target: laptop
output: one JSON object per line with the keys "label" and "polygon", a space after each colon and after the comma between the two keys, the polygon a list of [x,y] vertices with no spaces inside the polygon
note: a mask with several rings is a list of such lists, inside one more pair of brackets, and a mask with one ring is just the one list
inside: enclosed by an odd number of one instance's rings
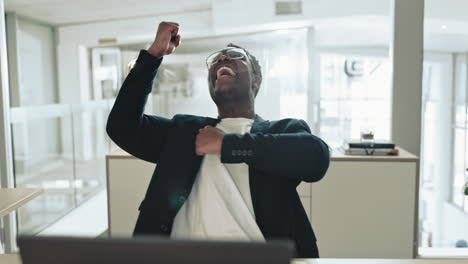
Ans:
{"label": "laptop", "polygon": [[84,238],[54,237],[20,236],[18,242],[22,264],[125,264],[221,264],[258,264],[262,263],[275,264],[290,264],[294,251],[292,243],[285,241],[274,241],[266,243],[254,242],[226,242],[204,241],[186,241],[144,237],[130,238]]}

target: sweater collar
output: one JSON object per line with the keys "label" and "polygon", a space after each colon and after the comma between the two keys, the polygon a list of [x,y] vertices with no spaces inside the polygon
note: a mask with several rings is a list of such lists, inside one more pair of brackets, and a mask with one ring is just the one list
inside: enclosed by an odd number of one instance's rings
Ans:
{"label": "sweater collar", "polygon": [[[262,131],[268,126],[269,122],[269,121],[263,119],[263,118],[256,114],[254,120],[254,122],[251,129],[251,133]],[[215,126],[222,120],[219,118],[206,118],[208,119],[207,121],[208,125]]]}

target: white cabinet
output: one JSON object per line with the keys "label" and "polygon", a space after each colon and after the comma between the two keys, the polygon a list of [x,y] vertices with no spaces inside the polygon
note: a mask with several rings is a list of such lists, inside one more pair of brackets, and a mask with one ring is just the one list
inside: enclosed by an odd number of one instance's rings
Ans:
{"label": "white cabinet", "polygon": [[[304,206],[310,210],[311,222],[317,237],[321,257],[328,258],[412,258],[416,256],[417,237],[416,235],[418,179],[419,162],[417,157],[405,151],[400,149],[400,156],[346,156],[339,152],[333,152],[330,167],[325,177],[319,182],[311,184],[302,183],[311,187],[311,198],[301,197]],[[308,188],[301,185],[301,189]]]}
{"label": "white cabinet", "polygon": [[109,235],[115,237],[131,237],[139,213],[138,208],[143,199],[151,177],[155,168],[155,164],[137,159],[120,150],[107,156],[107,171],[108,217]]}
{"label": "white cabinet", "polygon": [[[401,150],[399,156],[374,157],[348,156],[334,151],[327,175],[318,183],[302,183],[297,188],[302,202],[316,233],[321,257],[328,258],[411,258],[415,256],[418,177],[418,157]],[[155,165],[135,158],[121,151],[107,155],[109,218],[109,231],[112,236],[131,236],[138,214],[138,207],[145,193]]]}

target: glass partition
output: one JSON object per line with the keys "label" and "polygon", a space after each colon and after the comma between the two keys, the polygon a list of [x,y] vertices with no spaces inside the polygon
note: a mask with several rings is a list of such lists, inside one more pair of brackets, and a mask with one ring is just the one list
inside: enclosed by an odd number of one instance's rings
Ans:
{"label": "glass partition", "polygon": [[19,209],[19,229],[21,233],[32,233],[42,229],[71,210],[75,207],[75,192],[73,186],[73,174],[74,168],[72,154],[64,151],[66,147],[72,145],[72,141],[61,140],[61,131],[64,124],[70,124],[71,120],[70,106],[64,105],[45,105],[42,106],[11,108],[12,132],[14,155],[14,169],[16,186],[28,188],[44,188],[46,193]]}
{"label": "glass partition", "polygon": [[113,100],[101,100],[77,105],[59,104],[11,108],[12,132],[14,155],[14,165],[15,181],[17,187],[34,188],[41,188],[45,190],[44,194],[19,209],[18,215],[19,233],[38,233],[105,188],[105,155],[111,151],[110,140],[106,134],[105,129],[106,122]]}
{"label": "glass partition", "polygon": [[75,169],[74,174],[74,178],[76,197],[76,202],[79,204],[90,198],[106,186],[106,167],[105,155],[109,153],[111,149],[110,138],[107,136],[105,128],[111,105],[111,101],[107,100],[103,100],[84,104],[76,105],[72,105],[74,145],[74,163]]}

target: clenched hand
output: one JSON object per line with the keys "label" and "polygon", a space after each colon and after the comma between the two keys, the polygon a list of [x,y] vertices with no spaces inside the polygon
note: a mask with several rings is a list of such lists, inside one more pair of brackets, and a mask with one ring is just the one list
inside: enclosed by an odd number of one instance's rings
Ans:
{"label": "clenched hand", "polygon": [[178,47],[181,41],[180,35],[178,34],[179,30],[179,24],[172,22],[161,22],[159,25],[156,36],[154,41],[148,50],[149,53],[154,56],[162,56],[170,54]]}
{"label": "clenched hand", "polygon": [[195,150],[196,154],[200,156],[212,154],[213,155],[220,155],[221,153],[222,143],[224,135],[223,131],[217,128],[211,126],[207,126],[204,128],[199,130],[199,133],[196,138],[195,145]]}

